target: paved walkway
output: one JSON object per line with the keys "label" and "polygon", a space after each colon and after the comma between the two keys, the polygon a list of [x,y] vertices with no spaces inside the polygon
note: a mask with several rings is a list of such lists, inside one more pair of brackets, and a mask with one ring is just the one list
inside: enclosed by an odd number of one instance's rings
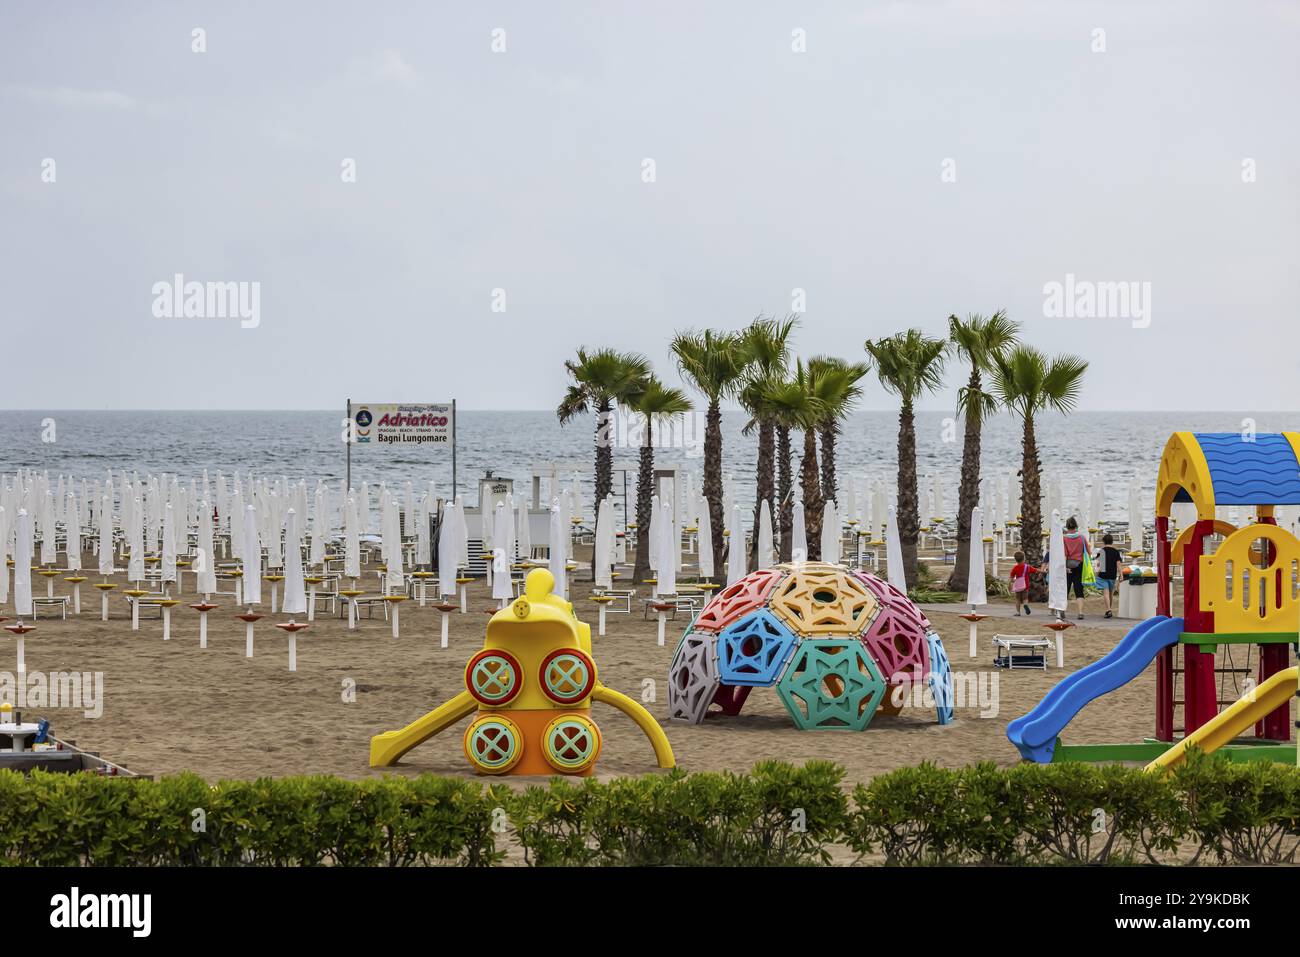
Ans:
{"label": "paved walkway", "polygon": [[[1023,628],[1039,628],[1054,615],[1045,605],[1035,605],[1030,616],[1015,617],[1014,606],[1008,603],[983,605],[978,611],[988,616],[988,620],[1008,620]],[[1076,614],[1072,609],[1067,616],[1067,620],[1074,624],[1090,628],[1111,629],[1126,632],[1140,623],[1135,620],[1114,618],[1106,619],[1100,614],[1087,614],[1082,622],[1078,621]],[[935,614],[959,615],[969,612],[970,606],[964,603],[926,603],[918,606],[929,616]]]}

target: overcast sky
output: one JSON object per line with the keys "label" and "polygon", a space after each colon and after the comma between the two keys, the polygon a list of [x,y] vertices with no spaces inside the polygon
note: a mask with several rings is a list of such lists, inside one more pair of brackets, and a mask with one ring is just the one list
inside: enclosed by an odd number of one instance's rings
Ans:
{"label": "overcast sky", "polygon": [[[677,3],[62,3],[5,1],[0,8],[0,275],[4,408],[335,408],[345,401],[459,400],[464,408],[553,408],[565,383],[562,362],[579,344],[642,350],[673,380],[666,343],[678,328],[741,326],[758,313],[786,314],[806,295],[798,351],[863,358],[862,341],[914,325],[939,334],[949,314],[1007,309],[1043,350],[1077,352],[1092,361],[1082,406],[1091,409],[1295,409],[1300,407],[1300,123],[1300,3],[1119,2]],[[185,281],[260,283],[260,320],[156,318],[155,283]],[[1045,285],[1077,281],[1150,283],[1146,316],[1070,318],[1045,315]],[[949,389],[921,405],[947,409],[965,370],[952,369]],[[872,384],[864,407],[889,408],[893,401]]]}

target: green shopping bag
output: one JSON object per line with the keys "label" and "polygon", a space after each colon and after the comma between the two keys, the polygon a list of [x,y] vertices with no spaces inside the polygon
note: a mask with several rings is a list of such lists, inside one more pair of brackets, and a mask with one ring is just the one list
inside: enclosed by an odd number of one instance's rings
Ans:
{"label": "green shopping bag", "polygon": [[1083,554],[1082,571],[1082,583],[1087,587],[1096,587],[1096,580],[1093,563],[1089,553],[1085,550]]}

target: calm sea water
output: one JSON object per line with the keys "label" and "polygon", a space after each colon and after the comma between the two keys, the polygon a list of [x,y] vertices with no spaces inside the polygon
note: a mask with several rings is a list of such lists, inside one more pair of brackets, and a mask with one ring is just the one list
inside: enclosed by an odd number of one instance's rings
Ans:
{"label": "calm sea water", "polygon": [[[248,473],[337,482],[346,470],[340,411],[236,412],[210,411],[16,411],[0,413],[0,474],[27,467],[75,477],[101,477],[106,469],[199,476],[203,470]],[[1126,414],[1083,412],[1064,418],[1048,416],[1039,423],[1038,436],[1046,473],[1059,477],[1065,502],[1073,502],[1078,484],[1100,475],[1107,484],[1107,517],[1126,518],[1128,481],[1136,476],[1144,488],[1144,509],[1151,505],[1159,453],[1172,430],[1241,431],[1248,414],[1227,412]],[[594,419],[560,426],[552,412],[461,411],[457,431],[459,487],[472,505],[476,500],[476,479],[488,471],[515,479],[516,490],[526,490],[534,467],[547,476],[556,462],[565,482],[579,469],[589,503]],[[850,471],[860,482],[884,479],[893,488],[896,465],[896,413],[858,412],[845,423],[837,455],[841,478]],[[353,484],[434,480],[444,495],[452,480],[450,456],[433,448],[353,447]],[[939,476],[946,515],[955,510],[962,435],[943,412],[918,414],[918,473]],[[739,411],[724,413],[724,463],[742,503],[752,501],[755,439],[742,433],[747,417]],[[983,445],[985,474],[1002,476],[1020,466],[1019,424],[1004,414],[986,425]],[[657,462],[701,473],[700,429],[691,423],[656,452]],[[617,436],[629,446],[615,448],[615,494],[622,490],[625,469],[628,492],[634,496],[638,436],[619,430]],[[1254,427],[1260,432],[1300,428],[1300,413],[1255,414]]]}

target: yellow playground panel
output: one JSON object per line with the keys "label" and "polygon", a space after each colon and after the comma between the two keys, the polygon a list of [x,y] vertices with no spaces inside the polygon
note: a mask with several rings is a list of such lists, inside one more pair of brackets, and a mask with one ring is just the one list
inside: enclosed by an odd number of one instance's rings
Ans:
{"label": "yellow playground panel", "polygon": [[1258,524],[1243,527],[1230,533],[1213,554],[1200,556],[1200,611],[1213,612],[1216,631],[1241,633],[1256,632],[1278,632],[1296,629],[1300,616],[1300,606],[1296,592],[1300,568],[1300,541],[1288,531],[1274,525]]}
{"label": "yellow playground panel", "polygon": [[476,771],[483,774],[548,775],[555,774],[590,775],[599,755],[602,741],[599,728],[591,716],[592,701],[608,704],[629,715],[651,742],[660,768],[674,767],[672,750],[662,728],[642,705],[600,683],[594,659],[589,625],[578,620],[569,601],[552,593],[554,578],[547,569],[533,569],[525,580],[525,593],[490,619],[483,648],[470,659],[465,670],[466,690],[403,729],[383,733],[371,738],[370,767],[389,767],[398,761],[406,752],[476,711],[463,737],[464,754]]}

